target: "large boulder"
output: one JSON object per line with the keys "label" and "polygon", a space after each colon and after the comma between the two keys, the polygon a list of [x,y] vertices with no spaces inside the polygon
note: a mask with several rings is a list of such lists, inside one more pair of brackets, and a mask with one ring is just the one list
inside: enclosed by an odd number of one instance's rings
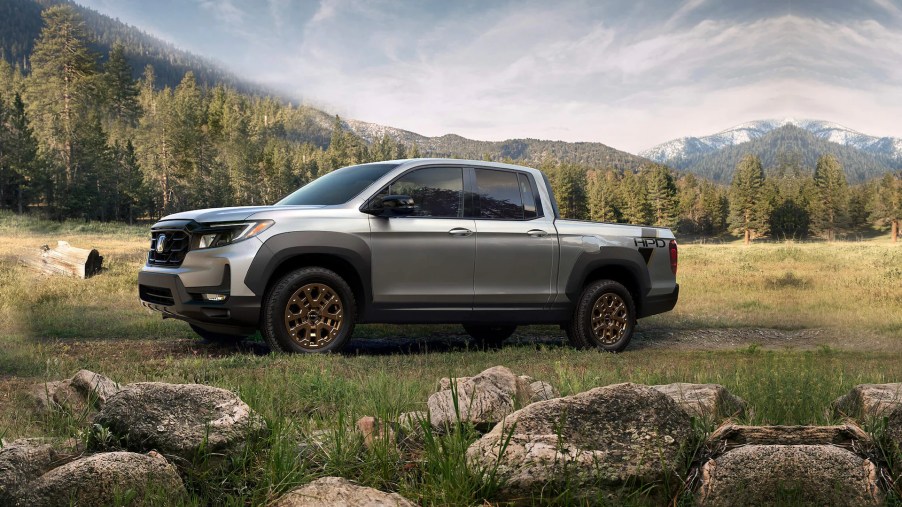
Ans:
{"label": "large boulder", "polygon": [[884,497],[877,485],[878,469],[870,460],[861,457],[846,449],[830,445],[744,445],[736,448],[706,462],[701,469],[701,483],[698,493],[698,504],[706,506],[804,505],[816,506],[829,505],[865,506],[882,505]]}
{"label": "large boulder", "polygon": [[902,383],[890,383],[886,384],[862,384],[855,387],[849,393],[833,401],[833,407],[836,414],[861,420],[880,418],[886,418],[885,434],[898,449],[902,450]]}
{"label": "large boulder", "polygon": [[390,507],[415,507],[415,504],[396,493],[388,493],[355,484],[341,477],[325,477],[293,490],[272,503],[270,507],[375,507],[379,506]]}
{"label": "large boulder", "polygon": [[67,507],[71,505],[121,505],[124,498],[131,499],[126,505],[143,505],[153,498],[159,503],[174,503],[188,495],[175,467],[158,454],[153,452],[146,455],[128,452],[110,452],[97,454],[73,461],[53,469],[34,480],[20,496],[17,504],[22,506]]}
{"label": "large boulder", "polygon": [[71,459],[70,455],[57,449],[54,445],[43,439],[19,439],[4,445],[0,452],[0,505],[13,505],[15,498],[20,491],[24,490],[28,483],[56,466],[63,464]]}
{"label": "large boulder", "polygon": [[560,394],[557,389],[547,382],[541,381],[533,381],[529,383],[530,394],[530,398],[529,402],[532,403],[543,401],[560,397]]}
{"label": "large boulder", "polygon": [[744,415],[747,404],[744,400],[732,394],[721,385],[714,384],[673,383],[665,385],[656,385],[652,387],[673,399],[691,415],[705,419],[713,419],[736,416],[740,417]]}
{"label": "large boulder", "polygon": [[109,429],[113,437],[128,449],[139,451],[156,450],[168,456],[192,461],[201,451],[212,454],[224,454],[241,448],[249,437],[265,431],[267,427],[261,417],[257,414],[235,394],[224,389],[198,384],[173,384],[154,382],[128,384],[108,400],[93,422]]}
{"label": "large boulder", "polygon": [[590,495],[595,487],[620,486],[626,483],[644,483],[663,480],[673,471],[682,472],[685,467],[684,453],[692,435],[690,416],[669,397],[647,386],[627,383],[593,389],[576,395],[535,403],[512,414],[469,448],[467,454],[471,466],[480,469],[492,469],[497,463],[497,474],[506,481],[506,495],[534,494],[549,485],[574,488]]}
{"label": "large boulder", "polygon": [[119,384],[100,374],[88,370],[82,369],[75,374],[70,381],[73,386],[89,397],[98,408],[101,408],[107,400],[121,389]]}
{"label": "large boulder", "polygon": [[528,404],[531,397],[529,384],[503,366],[496,366],[486,370],[475,376],[456,380],[456,388],[452,390],[450,380],[447,389],[440,390],[429,397],[427,404],[429,412],[429,419],[434,428],[442,429],[459,422],[471,423],[478,429],[486,431],[505,417],[519,408]]}

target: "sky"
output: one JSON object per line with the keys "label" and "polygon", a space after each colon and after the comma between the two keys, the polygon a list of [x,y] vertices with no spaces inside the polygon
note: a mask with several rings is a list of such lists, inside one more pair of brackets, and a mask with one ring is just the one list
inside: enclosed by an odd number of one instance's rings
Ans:
{"label": "sky", "polygon": [[452,133],[479,140],[526,138],[599,142],[633,153],[681,136],[711,134],[743,122],[768,118],[811,118],[836,122],[870,135],[902,136],[902,0],[817,1],[763,0],[573,0],[75,0],[84,5],[138,27],[181,48],[214,59],[241,76],[273,88],[284,95],[345,117],[397,127],[430,136]]}

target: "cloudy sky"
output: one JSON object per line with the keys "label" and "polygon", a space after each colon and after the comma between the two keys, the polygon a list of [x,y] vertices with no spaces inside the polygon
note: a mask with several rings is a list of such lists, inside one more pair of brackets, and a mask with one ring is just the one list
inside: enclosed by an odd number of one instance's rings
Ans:
{"label": "cloudy sky", "polygon": [[76,0],[82,4],[148,31],[182,48],[218,60],[241,75],[343,116],[399,127],[427,135],[456,134],[489,141],[520,137],[601,142],[632,153],[684,135],[706,135],[749,120],[789,116],[834,121],[868,134],[902,136],[902,4],[892,0],[829,1],[727,0],[520,1],[488,0]]}

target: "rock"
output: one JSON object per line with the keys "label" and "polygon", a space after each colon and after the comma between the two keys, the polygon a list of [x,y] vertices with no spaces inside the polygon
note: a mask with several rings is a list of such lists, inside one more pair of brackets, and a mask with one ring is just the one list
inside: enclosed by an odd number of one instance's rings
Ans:
{"label": "rock", "polygon": [[102,406],[109,398],[120,390],[120,386],[108,378],[100,374],[83,369],[77,372],[71,379],[71,384],[77,388],[91,399],[97,408],[101,408]]}
{"label": "rock", "polygon": [[560,393],[550,384],[543,381],[534,381],[529,384],[530,394],[530,403],[549,400],[549,399],[560,398]]}
{"label": "rock", "polygon": [[400,414],[397,421],[398,425],[405,431],[409,433],[422,431],[424,422],[428,422],[429,417],[428,412],[422,411],[412,411]]}
{"label": "rock", "polygon": [[[530,397],[529,385],[504,366],[494,366],[473,377],[457,380],[457,388],[442,390],[430,396],[427,403],[431,425],[437,429],[444,429],[458,422],[466,422],[474,424],[479,430],[487,430],[499,421],[519,408],[528,404]],[[456,410],[454,398],[455,393],[457,397]]]}
{"label": "rock", "polygon": [[887,384],[864,384],[856,386],[850,392],[834,401],[833,406],[834,410],[837,415],[850,417],[861,420],[867,420],[875,418],[886,418],[885,435],[902,451],[902,383],[889,383]]}
{"label": "rock", "polygon": [[92,455],[54,468],[33,481],[19,498],[19,505],[61,506],[82,505],[120,505],[123,497],[131,497],[130,505],[143,505],[145,499],[165,499],[165,503],[174,503],[186,497],[187,493],[175,467],[154,451],[146,455],[128,452],[112,452]]}
{"label": "rock", "polygon": [[27,395],[32,399],[35,408],[40,412],[48,412],[59,407],[53,399],[55,393],[62,381],[52,381],[50,382],[44,382],[34,385],[27,391]]}
{"label": "rock", "polygon": [[[506,481],[504,493],[508,495],[534,494],[549,486],[564,486],[590,494],[597,485],[620,487],[627,483],[644,483],[663,480],[673,471],[681,474],[685,469],[684,449],[692,437],[690,416],[669,397],[647,386],[624,383],[594,389],[576,395],[535,403],[515,412],[470,447],[467,452],[468,462],[477,469],[490,469],[497,464],[498,476]],[[506,442],[507,446],[499,459],[500,449]]]}
{"label": "rock", "polygon": [[698,503],[704,506],[802,505],[844,505],[855,506],[882,505],[884,497],[877,485],[878,469],[870,460],[861,457],[848,450],[829,445],[749,445],[736,448],[706,462],[702,467]]}
{"label": "rock", "polygon": [[213,454],[223,454],[240,449],[249,436],[260,434],[267,429],[262,419],[235,394],[224,389],[198,384],[171,384],[155,382],[128,384],[108,400],[93,422],[108,429],[128,449],[137,451],[156,450],[168,456],[172,456],[191,461],[202,451]]}
{"label": "rock", "polygon": [[728,448],[747,445],[830,445],[851,449],[863,449],[871,447],[872,443],[871,437],[855,424],[849,424],[826,426],[748,426],[728,423],[719,427],[709,436],[708,441],[715,448]]}
{"label": "rock", "polygon": [[[450,390],[452,385],[452,378],[440,378],[436,386],[436,392],[442,392],[440,391]],[[460,383],[468,381],[473,377],[454,377],[453,380],[453,384],[458,387]]]}
{"label": "rock", "polygon": [[850,392],[834,401],[833,406],[837,414],[850,417],[864,419],[872,417],[881,417],[897,410],[902,404],[902,383],[890,383],[886,384],[862,384],[855,387]]}
{"label": "rock", "polygon": [[70,456],[57,450],[52,444],[43,439],[19,439],[4,445],[0,452],[0,505],[13,505],[15,496],[31,481],[53,468],[68,461]]}
{"label": "rock", "polygon": [[397,441],[397,432],[395,427],[398,424],[379,420],[371,416],[366,416],[359,419],[356,424],[357,430],[362,434],[364,444],[367,449],[373,449],[374,445],[379,442],[386,442],[394,445]]}
{"label": "rock", "polygon": [[415,507],[415,504],[396,493],[387,493],[372,488],[361,486],[340,477],[325,477],[293,490],[276,500],[270,507],[375,507],[379,506],[392,507]]}
{"label": "rock", "polygon": [[740,417],[744,416],[747,403],[740,398],[730,393],[727,389],[720,385],[712,384],[671,383],[673,384],[651,386],[655,389],[669,396],[673,399],[691,415],[705,419],[712,419],[730,417]]}
{"label": "rock", "polygon": [[53,397],[55,404],[74,416],[88,416],[93,414],[94,410],[85,394],[73,384],[71,380],[65,380],[60,382],[55,391]]}

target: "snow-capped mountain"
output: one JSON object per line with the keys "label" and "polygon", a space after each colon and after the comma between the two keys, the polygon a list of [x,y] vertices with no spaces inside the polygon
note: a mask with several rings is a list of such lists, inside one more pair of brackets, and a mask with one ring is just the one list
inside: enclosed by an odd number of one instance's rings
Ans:
{"label": "snow-capped mountain", "polygon": [[638,154],[656,162],[679,165],[679,161],[692,157],[718,151],[725,148],[757,139],[783,126],[792,125],[800,128],[823,140],[854,148],[869,154],[902,161],[902,138],[886,137],[877,137],[864,134],[835,123],[820,120],[785,118],[761,120],[744,123],[712,135],[700,137],[684,137],[660,144]]}

